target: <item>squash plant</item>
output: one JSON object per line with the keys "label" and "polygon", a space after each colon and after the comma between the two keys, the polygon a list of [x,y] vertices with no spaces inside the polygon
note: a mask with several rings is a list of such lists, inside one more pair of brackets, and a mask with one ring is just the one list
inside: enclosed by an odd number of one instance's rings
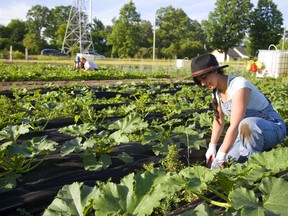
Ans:
{"label": "squash plant", "polygon": [[[45,211],[44,215],[48,215],[59,214],[64,209],[68,210],[71,215],[87,215],[92,212],[98,215],[152,215],[155,209],[161,207],[161,201],[165,198],[179,191],[186,191],[193,194],[203,200],[197,207],[187,211],[181,215],[216,215],[213,206],[217,206],[222,208],[222,212],[226,215],[285,215],[288,207],[287,201],[288,197],[288,182],[283,178],[274,176],[288,169],[288,164],[282,159],[287,157],[288,153],[288,147],[274,149],[269,152],[252,155],[246,163],[242,164],[234,164],[229,167],[216,170],[211,170],[205,167],[197,165],[185,168],[178,173],[173,174],[158,168],[142,172],[132,173],[124,177],[120,183],[99,183],[88,189],[80,183],[63,187],[54,200]],[[86,196],[81,196],[87,190]],[[211,196],[210,192],[217,196]],[[83,197],[79,201],[77,197]],[[91,192],[95,196],[90,196]],[[83,208],[84,203],[87,208]],[[275,160],[280,163],[274,163]],[[89,202],[86,198],[89,196]]]}
{"label": "squash plant", "polygon": [[[18,126],[16,125],[13,126],[9,125],[0,131],[0,141],[4,141],[0,146],[0,168],[1,172],[0,177],[0,192],[8,188],[14,187],[16,186],[16,182],[12,186],[6,183],[11,181],[14,178],[18,178],[21,176],[16,174],[21,174],[29,172],[34,169],[42,163],[48,157],[49,153],[56,150],[57,144],[56,142],[47,140],[47,136],[39,137],[34,137],[31,139],[20,142],[20,144],[18,140],[20,136],[29,132],[29,125],[24,125],[22,124]],[[37,160],[41,155],[41,158],[38,162]],[[12,176],[11,173],[15,173]]]}

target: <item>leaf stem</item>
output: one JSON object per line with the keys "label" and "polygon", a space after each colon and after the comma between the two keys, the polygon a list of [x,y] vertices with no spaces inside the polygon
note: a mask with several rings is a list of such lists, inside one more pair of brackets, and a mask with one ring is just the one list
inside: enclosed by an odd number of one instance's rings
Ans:
{"label": "leaf stem", "polygon": [[208,190],[209,190],[216,195],[227,202],[229,202],[229,200],[227,196],[225,196],[221,193],[216,190],[212,187],[208,185],[207,186]]}
{"label": "leaf stem", "polygon": [[231,207],[231,206],[229,203],[225,203],[212,200],[200,194],[194,192],[195,194],[196,195],[200,198],[206,201],[211,204],[215,205],[216,206],[223,207],[227,209]]}

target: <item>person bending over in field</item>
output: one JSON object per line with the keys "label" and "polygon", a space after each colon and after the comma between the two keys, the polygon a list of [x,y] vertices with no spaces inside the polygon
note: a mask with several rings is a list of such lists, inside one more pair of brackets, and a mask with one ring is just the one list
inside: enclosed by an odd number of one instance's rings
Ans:
{"label": "person bending over in field", "polygon": [[74,61],[73,70],[76,70],[84,68],[84,65],[81,61],[81,60],[80,56],[77,56],[77,54]]}
{"label": "person bending over in field", "polygon": [[89,71],[98,70],[98,68],[97,64],[92,61],[85,59],[87,58],[82,57],[81,59],[81,63],[85,64],[84,65],[84,69],[85,71]]}
{"label": "person bending over in field", "polygon": [[[252,84],[244,78],[224,74],[223,68],[228,67],[228,65],[220,66],[214,55],[210,54],[203,54],[192,59],[191,65],[192,77],[195,83],[199,86],[210,89],[213,93],[213,102],[214,118],[212,126],[212,133],[209,145],[205,155],[207,164],[211,164],[211,169],[216,169],[223,165],[226,160],[230,157],[235,161],[240,163],[246,161],[254,152],[262,152],[275,146],[285,138],[286,134],[286,126],[283,120],[273,107],[270,100]],[[222,143],[217,153],[216,147],[222,133],[224,126],[224,115],[230,116],[230,124],[227,130]]]}

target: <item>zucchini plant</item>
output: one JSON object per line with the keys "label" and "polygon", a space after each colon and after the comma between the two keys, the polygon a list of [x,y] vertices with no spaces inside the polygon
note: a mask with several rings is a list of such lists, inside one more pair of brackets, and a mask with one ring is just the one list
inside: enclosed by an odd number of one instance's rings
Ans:
{"label": "zucchini plant", "polygon": [[16,186],[16,179],[13,180],[14,184],[12,185],[6,183],[11,181],[14,178],[18,178],[22,175],[17,175],[29,172],[37,167],[48,157],[49,153],[55,151],[57,147],[57,143],[53,141],[47,140],[47,136],[39,137],[34,137],[31,139],[23,141],[19,143],[18,140],[20,136],[29,132],[29,125],[24,125],[22,124],[18,126],[16,125],[13,126],[9,125],[0,131],[0,140],[4,142],[0,146],[0,168],[1,172],[0,177],[0,191]]}
{"label": "zucchini plant", "polygon": [[[282,159],[288,157],[288,147],[274,149],[269,152],[252,155],[246,163],[242,164],[233,164],[229,167],[216,170],[211,170],[205,167],[197,165],[185,168],[178,173],[169,173],[160,168],[130,174],[124,177],[120,183],[99,183],[93,187],[83,187],[82,183],[74,184],[62,188],[54,200],[45,211],[44,215],[59,214],[64,209],[69,209],[69,213],[75,215],[88,215],[88,212],[93,212],[97,215],[153,215],[155,209],[161,207],[161,201],[167,197],[171,196],[179,191],[185,191],[193,194],[201,200],[195,208],[189,209],[181,215],[216,215],[215,207],[222,207],[221,211],[226,215],[285,215],[288,207],[287,201],[288,197],[288,182],[283,178],[274,176],[288,170],[288,164]],[[73,188],[73,196],[68,188]],[[89,209],[83,208],[84,203]],[[273,163],[276,159],[280,163]],[[95,196],[90,196],[91,192]],[[89,195],[89,201],[86,199]],[[215,195],[211,197],[211,193]]]}

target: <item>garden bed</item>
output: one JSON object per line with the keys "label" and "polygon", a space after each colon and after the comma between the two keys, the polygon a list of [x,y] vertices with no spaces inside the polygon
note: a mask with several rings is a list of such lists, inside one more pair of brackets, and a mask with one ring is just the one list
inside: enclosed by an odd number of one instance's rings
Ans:
{"label": "garden bed", "polygon": [[[218,209],[207,205],[202,201],[214,199],[218,202],[226,201],[222,194],[229,193],[234,184],[258,188],[259,182],[267,183],[265,177],[273,176],[288,169],[283,160],[275,165],[273,161],[287,156],[287,150],[268,152],[266,156],[271,161],[259,156],[252,157],[252,163],[216,171],[210,170],[204,166],[206,146],[211,134],[210,128],[213,114],[210,104],[212,95],[202,91],[190,81],[176,82],[158,82],[146,83],[123,80],[119,85],[117,80],[102,81],[64,82],[36,82],[4,83],[1,90],[3,111],[14,118],[2,115],[2,157],[8,159],[16,155],[18,159],[31,160],[30,150],[33,146],[35,152],[42,152],[33,159],[32,166],[45,158],[38,166],[26,173],[11,172],[18,176],[13,179],[6,178],[6,188],[1,193],[0,214],[11,216],[26,213],[40,216],[48,207],[51,212],[56,211],[52,204],[62,194],[66,194],[65,187],[69,187],[77,183],[83,183],[90,190],[101,194],[94,197],[93,206],[89,211],[99,211],[101,216],[108,212],[115,213],[118,209],[122,213],[131,213],[129,209],[117,204],[139,199],[139,209],[148,196],[157,201],[149,203],[152,209],[159,212],[155,215],[177,215],[200,207],[203,214]],[[176,165],[185,164],[182,170],[167,170],[170,164]],[[226,210],[231,203],[221,203],[220,213]],[[172,204],[165,213],[162,206],[166,201]],[[68,204],[63,207],[73,215],[73,207]],[[247,197],[246,193],[235,189],[239,196]],[[128,188],[133,178],[135,188]],[[174,155],[170,152],[170,146],[175,146]],[[111,194],[111,190],[117,188],[117,193]],[[110,209],[98,208],[102,204]],[[11,88],[14,84],[20,89]],[[287,114],[283,107],[282,112]],[[19,156],[18,151],[24,154]],[[122,201],[113,202],[113,199]],[[232,186],[228,189],[225,185]],[[76,192],[75,196],[81,197]],[[137,185],[141,188],[137,191]],[[139,197],[144,196],[143,201]]]}

